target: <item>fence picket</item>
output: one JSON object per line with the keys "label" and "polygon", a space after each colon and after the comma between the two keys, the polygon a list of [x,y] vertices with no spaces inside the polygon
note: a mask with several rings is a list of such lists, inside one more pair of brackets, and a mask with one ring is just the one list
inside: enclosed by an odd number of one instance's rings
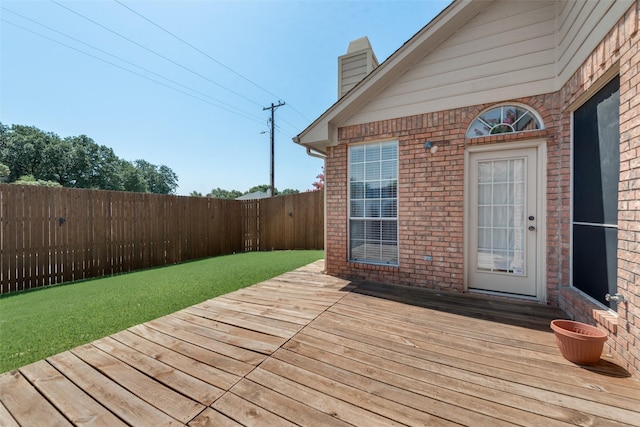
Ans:
{"label": "fence picket", "polygon": [[96,277],[212,256],[241,252],[278,249],[323,249],[323,192],[312,192],[265,199],[244,201],[78,189],[24,186],[0,183],[0,294],[92,277]]}

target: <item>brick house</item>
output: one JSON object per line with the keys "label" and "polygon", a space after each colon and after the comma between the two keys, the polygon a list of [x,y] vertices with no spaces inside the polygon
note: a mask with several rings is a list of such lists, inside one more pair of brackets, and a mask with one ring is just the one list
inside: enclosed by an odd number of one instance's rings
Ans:
{"label": "brick house", "polygon": [[[492,1],[456,0],[382,63],[378,62],[366,38],[352,42],[347,53],[339,58],[339,100],[293,140],[313,155],[325,158],[326,228],[326,272],[331,275],[460,292],[478,292],[503,297],[528,299],[562,308],[571,318],[596,325],[609,331],[608,349],[633,376],[640,376],[640,100],[639,1]],[[626,300],[607,299],[606,293]]]}

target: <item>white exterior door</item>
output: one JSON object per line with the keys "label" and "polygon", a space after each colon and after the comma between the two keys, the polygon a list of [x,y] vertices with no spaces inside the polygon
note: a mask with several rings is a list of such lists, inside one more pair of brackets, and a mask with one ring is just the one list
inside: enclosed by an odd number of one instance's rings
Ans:
{"label": "white exterior door", "polygon": [[469,289],[498,292],[528,296],[537,296],[538,248],[538,224],[537,151],[535,147],[497,151],[473,152],[469,154],[468,171],[469,175],[468,188],[468,233],[467,284]]}

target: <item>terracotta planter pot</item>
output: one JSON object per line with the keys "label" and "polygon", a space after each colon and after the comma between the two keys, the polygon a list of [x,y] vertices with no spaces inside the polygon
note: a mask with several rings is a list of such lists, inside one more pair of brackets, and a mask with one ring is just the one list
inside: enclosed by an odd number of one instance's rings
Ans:
{"label": "terracotta planter pot", "polygon": [[599,360],[603,349],[604,343],[607,339],[607,334],[598,328],[584,323],[568,320],[555,319],[551,323],[551,328],[555,334],[556,342],[563,356],[568,360],[575,363],[585,365],[595,365]]}

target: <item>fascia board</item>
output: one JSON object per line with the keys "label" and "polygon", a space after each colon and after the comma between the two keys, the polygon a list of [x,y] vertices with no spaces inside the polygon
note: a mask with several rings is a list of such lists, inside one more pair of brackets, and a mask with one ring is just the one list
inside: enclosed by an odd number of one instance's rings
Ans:
{"label": "fascia board", "polygon": [[332,135],[328,121],[321,121],[318,119],[313,125],[308,127],[305,131],[292,139],[296,143],[324,154],[326,154],[326,147],[331,145],[331,137]]}

